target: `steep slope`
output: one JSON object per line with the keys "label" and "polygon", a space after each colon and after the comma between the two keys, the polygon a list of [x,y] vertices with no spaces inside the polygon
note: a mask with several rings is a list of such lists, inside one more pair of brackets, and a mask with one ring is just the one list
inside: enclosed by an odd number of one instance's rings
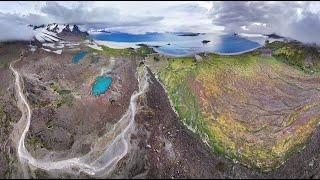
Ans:
{"label": "steep slope", "polygon": [[237,56],[226,56],[210,55],[203,63],[197,63],[191,58],[173,58],[168,60],[168,66],[159,72],[159,78],[167,88],[169,96],[182,121],[195,132],[217,152],[239,161],[247,166],[260,168],[266,172],[281,165],[288,157],[292,153],[303,147],[318,125],[320,114],[320,107],[318,103],[320,99],[320,75],[310,76],[271,57],[262,56],[258,51]]}
{"label": "steep slope", "polygon": [[78,37],[85,37],[89,34],[87,32],[83,31],[81,31],[77,25],[62,24],[58,24],[54,23],[53,24],[43,25],[38,26],[34,25],[30,25],[28,26],[33,27],[33,29],[35,32],[35,38],[37,41],[44,42],[56,42],[60,40],[70,40],[74,39]]}

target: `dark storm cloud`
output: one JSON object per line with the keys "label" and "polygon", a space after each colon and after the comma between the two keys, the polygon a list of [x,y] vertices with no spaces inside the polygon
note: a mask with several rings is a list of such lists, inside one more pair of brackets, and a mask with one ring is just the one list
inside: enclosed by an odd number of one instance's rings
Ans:
{"label": "dark storm cloud", "polygon": [[274,32],[282,35],[287,36],[306,42],[320,42],[320,28],[319,13],[313,13],[308,10],[309,2],[298,3],[296,2],[260,2],[217,2],[214,4],[210,14],[211,14],[213,24],[224,26],[226,31],[233,32],[258,33],[272,33]]}
{"label": "dark storm cloud", "polygon": [[44,13],[49,17],[50,17],[52,22],[61,23],[85,24],[105,24],[105,26],[133,26],[131,25],[139,26],[156,23],[164,18],[162,17],[144,16],[138,17],[140,16],[131,16],[124,18],[121,17],[119,9],[103,7],[97,7],[90,9],[87,8],[85,4],[80,3],[77,7],[72,8],[68,8],[61,5],[56,2],[47,2],[46,6],[42,7],[41,10]]}
{"label": "dark storm cloud", "polygon": [[41,8],[41,11],[49,17],[50,17],[51,21],[55,21],[57,23],[98,23],[105,22],[105,21],[109,22],[108,18],[109,19],[114,19],[119,18],[119,11],[115,9],[103,8],[95,8],[91,10],[87,9],[83,4],[80,4],[76,7],[72,8],[68,8],[59,4],[56,2],[47,2],[46,5]]}
{"label": "dark storm cloud", "polygon": [[292,35],[297,37],[295,38],[306,42],[318,42],[316,43],[320,44],[320,15],[308,12],[305,12],[301,14],[303,17],[298,21],[294,21],[289,24],[290,29],[286,30],[288,31],[288,34],[292,34]]}

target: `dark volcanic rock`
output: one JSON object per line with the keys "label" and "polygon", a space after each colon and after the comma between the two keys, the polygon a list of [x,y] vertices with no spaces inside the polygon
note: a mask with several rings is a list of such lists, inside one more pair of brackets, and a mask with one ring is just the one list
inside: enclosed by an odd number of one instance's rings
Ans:
{"label": "dark volcanic rock", "polygon": [[36,25],[32,25],[30,24],[27,26],[32,27],[33,27],[33,30],[40,28],[44,28],[46,26],[43,24],[38,26]]}
{"label": "dark volcanic rock", "polygon": [[141,43],[139,44],[135,44],[138,46],[143,47],[147,47],[145,48],[150,47],[146,44]]}
{"label": "dark volcanic rock", "polygon": [[205,44],[209,43],[211,41],[207,40],[203,40],[202,43]]}
{"label": "dark volcanic rock", "polygon": [[69,25],[66,25],[66,27],[61,31],[63,32],[57,34],[61,35],[68,36],[87,36],[90,35],[86,32],[82,32],[77,25],[73,25],[73,27],[72,32]]}
{"label": "dark volcanic rock", "polygon": [[270,38],[277,39],[283,38],[283,37],[274,33],[266,35],[267,36]]}

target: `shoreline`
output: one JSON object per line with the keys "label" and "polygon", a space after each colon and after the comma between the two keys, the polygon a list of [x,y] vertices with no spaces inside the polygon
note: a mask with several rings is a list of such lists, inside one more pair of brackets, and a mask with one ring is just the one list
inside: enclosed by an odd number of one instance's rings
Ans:
{"label": "shoreline", "polygon": [[231,53],[224,53],[213,51],[201,51],[194,53],[190,54],[178,55],[166,53],[150,45],[146,44],[146,42],[127,43],[125,42],[117,42],[107,41],[95,40],[95,41],[98,45],[102,45],[106,46],[110,48],[119,49],[132,48],[136,49],[140,47],[136,44],[145,44],[150,48],[151,48],[159,54],[169,57],[191,57],[195,55],[195,54],[206,53],[212,53],[225,56],[231,55],[230,56],[243,54],[249,52],[253,51],[260,48],[264,46],[264,44],[257,47],[256,47],[243,51]]}

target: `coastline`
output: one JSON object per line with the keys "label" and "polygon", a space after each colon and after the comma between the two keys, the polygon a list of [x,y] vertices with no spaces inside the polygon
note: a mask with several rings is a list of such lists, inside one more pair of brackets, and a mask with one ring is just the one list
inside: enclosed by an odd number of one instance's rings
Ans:
{"label": "coastline", "polygon": [[94,40],[98,45],[102,45],[106,46],[110,48],[118,49],[133,48],[138,48],[140,47],[135,44],[137,43],[130,43],[120,42],[104,41],[98,40]]}
{"label": "coastline", "polygon": [[[106,46],[110,48],[119,49],[132,48],[136,49],[140,47],[136,44],[145,44],[149,42],[137,42],[133,43],[119,42],[108,41],[94,40],[98,45],[102,45]],[[201,51],[187,55],[186,54],[178,55],[167,53],[158,49],[159,48],[151,47],[155,45],[148,45],[148,47],[152,48],[158,53],[166,56],[173,57],[182,57],[193,56],[196,54],[203,53],[206,51]],[[206,53],[214,53],[220,55],[237,55],[253,51],[264,46],[265,45],[260,45],[260,46],[243,51],[232,53],[224,53],[212,51]],[[162,43],[156,43],[156,45],[160,44]]]}

